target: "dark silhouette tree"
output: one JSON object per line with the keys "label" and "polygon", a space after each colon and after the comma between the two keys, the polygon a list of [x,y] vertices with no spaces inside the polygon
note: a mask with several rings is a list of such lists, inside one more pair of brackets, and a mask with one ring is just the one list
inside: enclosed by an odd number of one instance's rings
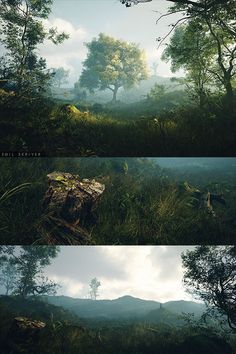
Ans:
{"label": "dark silhouette tree", "polygon": [[43,43],[46,39],[50,40],[55,44],[61,43],[69,36],[64,33],[58,33],[56,28],[45,29],[43,25],[43,20],[47,19],[51,11],[53,0],[1,0],[0,7],[0,24],[1,28],[0,37],[0,42],[4,47],[4,61],[1,57],[0,64],[0,80],[11,84],[16,92],[25,93],[38,93],[42,92],[51,76],[46,67],[46,61],[38,55],[37,50],[38,45]]}
{"label": "dark silhouette tree", "polygon": [[184,270],[184,284],[189,292],[199,299],[204,301],[208,308],[209,314],[217,316],[219,315],[226,316],[229,327],[234,331],[236,331],[236,246],[198,246],[192,251],[186,251],[186,253],[182,254],[182,259]]}
{"label": "dark silhouette tree", "polygon": [[44,277],[43,272],[43,268],[51,263],[51,260],[56,257],[59,251],[59,248],[54,246],[18,246],[20,247],[12,246],[0,246],[0,257],[1,263],[7,265],[11,264],[15,266],[17,276],[17,280],[14,291],[15,294],[25,297],[32,295],[55,294],[56,284]]}
{"label": "dark silhouette tree", "polygon": [[[227,1],[200,1],[172,1],[176,4],[170,7],[169,12],[160,16],[157,21],[158,22],[164,17],[177,13],[182,14],[178,20],[170,25],[171,29],[163,38],[158,38],[159,46],[164,45],[167,37],[173,32],[174,34],[165,52],[165,56],[171,58],[172,62],[182,63],[183,68],[188,68],[188,72],[192,74],[194,81],[198,80],[200,85],[201,95],[205,95],[205,89],[202,85],[208,81],[209,75],[212,80],[212,84],[217,83],[219,87],[223,86],[226,93],[226,103],[232,103],[234,94],[233,85],[233,80],[236,73],[235,65],[236,57],[236,30],[234,21],[236,14],[235,2],[231,0]],[[189,70],[190,66],[197,69]],[[182,28],[182,37],[179,36]],[[192,42],[190,37],[192,31]],[[182,52],[179,51],[182,46]],[[176,38],[180,39],[179,43]]]}

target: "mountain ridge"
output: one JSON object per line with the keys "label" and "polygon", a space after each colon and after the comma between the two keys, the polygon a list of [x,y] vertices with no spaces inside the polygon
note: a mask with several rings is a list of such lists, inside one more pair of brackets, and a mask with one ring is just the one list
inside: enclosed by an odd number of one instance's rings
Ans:
{"label": "mountain ridge", "polygon": [[164,309],[175,316],[179,316],[183,313],[193,313],[197,316],[199,316],[205,311],[205,305],[197,302],[181,300],[174,301],[170,301],[162,303],[154,300],[146,300],[127,295],[122,296],[115,299],[106,299],[96,300],[76,298],[66,296],[47,296],[42,298],[49,303],[54,305],[63,307],[66,309],[71,311],[82,318],[96,318],[96,317],[109,319],[118,318],[124,318],[149,317],[149,315],[153,318],[153,311],[157,311],[157,317],[161,314],[157,310]]}

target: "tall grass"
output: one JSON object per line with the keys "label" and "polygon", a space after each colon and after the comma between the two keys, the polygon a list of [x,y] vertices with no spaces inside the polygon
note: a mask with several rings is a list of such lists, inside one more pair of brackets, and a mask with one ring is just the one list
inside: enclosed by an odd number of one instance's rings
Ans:
{"label": "tall grass", "polygon": [[[164,171],[154,162],[148,159],[137,159],[119,158],[115,159],[85,158],[50,158],[48,159],[4,159],[0,161],[0,190],[1,196],[6,190],[5,186],[8,182],[7,190],[13,189],[17,185],[27,186],[27,188],[20,187],[20,193],[14,194],[2,203],[0,209],[1,243],[9,244],[14,243],[50,243],[73,244],[78,242],[61,228],[50,223],[50,215],[44,210],[42,201],[48,186],[46,174],[56,170],[78,174],[82,178],[95,178],[107,187],[89,219],[82,219],[79,226],[89,238],[88,242],[95,244],[197,244],[205,243],[214,244],[225,244],[233,242],[236,229],[236,196],[235,175],[230,171],[212,169],[207,172],[199,169],[187,177],[183,172],[175,172]],[[183,182],[185,176],[188,182],[205,193],[209,190],[213,192],[224,192],[227,203],[226,207],[219,205],[214,205],[217,217],[213,218],[206,207],[198,205],[191,194],[187,191]]]}
{"label": "tall grass", "polygon": [[72,106],[69,110],[63,110],[63,105],[43,99],[39,99],[34,102],[23,101],[23,102],[14,101],[14,97],[10,97],[8,102],[0,102],[1,117],[0,122],[0,149],[9,151],[40,151],[49,156],[171,156],[232,156],[236,154],[236,145],[235,141],[236,125],[235,113],[236,109],[223,106],[217,98],[201,109],[193,104],[189,103],[169,105],[162,109],[154,103],[143,101],[130,105],[122,105],[109,109],[102,107],[98,112],[89,107],[90,111],[81,112]]}

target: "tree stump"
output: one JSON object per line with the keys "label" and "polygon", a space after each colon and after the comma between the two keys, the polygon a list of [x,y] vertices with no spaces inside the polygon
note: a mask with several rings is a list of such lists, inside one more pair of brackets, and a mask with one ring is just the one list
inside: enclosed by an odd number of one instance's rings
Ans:
{"label": "tree stump", "polygon": [[46,327],[45,323],[37,320],[33,320],[29,318],[25,317],[15,317],[9,330],[8,334],[7,339],[9,350],[9,352],[13,353],[28,352],[32,352],[33,347],[38,343],[40,334],[42,329]]}
{"label": "tree stump", "polygon": [[[76,244],[90,244],[89,235],[87,231],[79,226],[80,223],[85,221],[91,219],[93,209],[95,208],[100,197],[105,190],[105,186],[93,179],[82,179],[82,181],[78,175],[73,175],[69,173],[58,172],[54,172],[47,175],[49,182],[49,187],[44,197],[43,206],[47,213],[48,217],[46,223],[56,226],[56,234],[54,230],[53,234],[55,243]],[[60,235],[64,238],[64,243],[61,238]],[[55,240],[59,238],[59,243]]]}
{"label": "tree stump", "polygon": [[208,210],[210,214],[214,217],[216,217],[216,214],[213,208],[213,203],[216,202],[217,202],[225,206],[226,206],[226,202],[224,198],[223,193],[219,194],[215,194],[208,192],[207,194],[206,201]]}

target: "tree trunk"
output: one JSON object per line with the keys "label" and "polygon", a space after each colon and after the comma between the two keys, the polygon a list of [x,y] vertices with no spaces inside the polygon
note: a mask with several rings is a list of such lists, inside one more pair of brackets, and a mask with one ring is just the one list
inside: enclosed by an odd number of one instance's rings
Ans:
{"label": "tree trunk", "polygon": [[226,96],[227,102],[231,103],[233,100],[233,90],[232,86],[231,81],[229,78],[225,78],[225,80],[223,81],[225,81],[224,85],[226,90]]}
{"label": "tree trunk", "polygon": [[200,90],[199,95],[199,102],[200,108],[203,108],[206,102],[206,92],[205,94],[204,90]]}
{"label": "tree trunk", "polygon": [[112,103],[115,103],[117,100],[117,95],[119,87],[117,86],[116,85],[113,91],[113,94]]}

